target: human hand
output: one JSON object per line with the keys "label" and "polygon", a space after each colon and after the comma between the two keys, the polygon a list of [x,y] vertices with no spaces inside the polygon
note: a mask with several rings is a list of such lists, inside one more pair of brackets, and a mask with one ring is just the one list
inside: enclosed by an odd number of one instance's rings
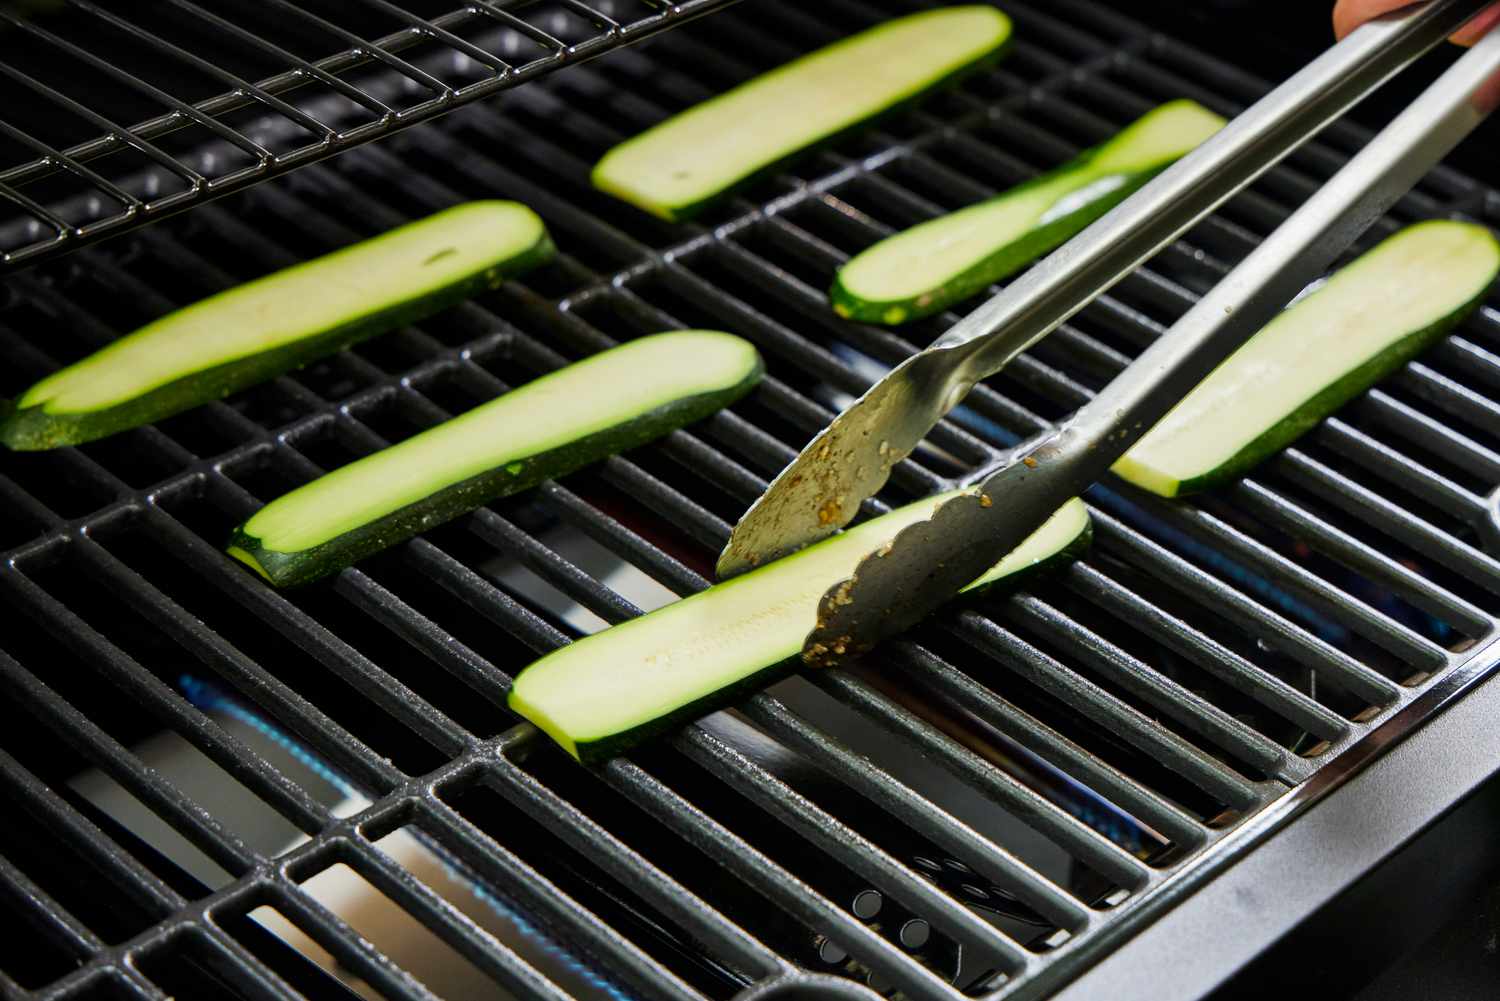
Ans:
{"label": "human hand", "polygon": [[[1333,14],[1334,31],[1340,40],[1367,21],[1410,4],[1412,0],[1337,0]],[[1476,16],[1453,36],[1453,41],[1466,46],[1474,45],[1500,23],[1500,3],[1496,3]],[[1487,113],[1500,108],[1500,74],[1496,74],[1475,93],[1474,102],[1483,111]]]}
{"label": "human hand", "polygon": [[[1336,36],[1341,39],[1368,20],[1409,5],[1413,0],[1337,0],[1333,14],[1333,23]],[[1500,23],[1500,2],[1473,19],[1453,36],[1453,40],[1462,45],[1472,45]]]}

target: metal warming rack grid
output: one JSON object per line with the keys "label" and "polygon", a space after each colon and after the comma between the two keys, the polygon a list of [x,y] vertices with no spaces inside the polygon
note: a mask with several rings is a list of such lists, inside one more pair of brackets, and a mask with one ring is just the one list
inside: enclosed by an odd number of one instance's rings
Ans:
{"label": "metal warming rack grid", "polygon": [[137,226],[395,132],[552,71],[615,50],[735,1],[731,0],[480,0],[460,5],[442,0],[272,1],[251,5],[202,0],[170,0],[144,5],[105,0],[14,0],[0,7],[0,242],[0,265],[31,262]]}
{"label": "metal warming rack grid", "polygon": [[[842,975],[916,998],[953,998],[953,949],[976,996],[1036,998],[1064,982],[1299,808],[1304,791],[1371,751],[1363,738],[1403,707],[1493,668],[1500,566],[1474,533],[1485,495],[1500,482],[1500,312],[1488,306],[1444,343],[1241,484],[1191,505],[1161,503],[1112,483],[1090,492],[1097,539],[1088,559],[1016,596],[984,598],[940,617],[860,671],[826,672],[746,701],[738,725],[719,720],[591,772],[577,768],[501,707],[509,677],[571,630],[485,568],[504,556],[608,622],[635,614],[631,604],[542,540],[566,524],[680,593],[700,588],[733,518],[830,414],[828,390],[854,394],[870,381],[859,355],[890,365],[953,318],[890,332],[838,321],[821,296],[838,261],[884,233],[1003,188],[1105,137],[1157,102],[1184,95],[1231,113],[1265,86],[1088,3],[1008,7],[1019,21],[1016,52],[997,69],[792,167],[698,224],[669,227],[589,191],[587,166],[618,139],[763,68],[916,4],[835,0],[810,13],[786,2],[748,5],[317,167],[8,282],[0,321],[5,395],[149,317],[218,289],[470,196],[514,196],[540,211],[563,249],[559,261],[520,282],[227,401],[81,449],[0,458],[0,601],[3,605],[0,789],[15,817],[0,834],[0,895],[30,923],[0,990],[34,998],[278,996],[277,975],[313,998],[330,989],[259,936],[243,915],[269,904],[387,997],[431,996],[297,886],[318,871],[346,864],[481,970],[522,997],[558,997],[557,988],[379,850],[391,830],[417,829],[632,997],[725,997],[812,983],[800,969]],[[643,332],[693,325],[727,328],[759,344],[770,376],[754,396],[694,428],[470,516],[315,588],[280,595],[224,559],[223,537],[261,501],[564,362]],[[1360,144],[1358,130],[1337,127],[984,387],[931,439],[938,449],[899,469],[886,501],[928,492],[1087,398]],[[166,727],[311,837],[284,857],[267,858],[132,755],[131,743]],[[375,800],[359,815],[340,819],[180,694],[185,669],[233,692]],[[196,885],[67,790],[65,779],[86,766],[104,771],[223,868],[222,886]],[[1440,170],[1397,208],[1398,220],[1455,214],[1500,222],[1500,194]],[[1147,841],[1016,775],[994,748],[1018,746],[1154,833]],[[957,780],[958,792],[909,778],[916,759]],[[921,947],[900,936],[908,916],[931,930]],[[1034,833],[1023,840],[985,825],[999,815]]]}

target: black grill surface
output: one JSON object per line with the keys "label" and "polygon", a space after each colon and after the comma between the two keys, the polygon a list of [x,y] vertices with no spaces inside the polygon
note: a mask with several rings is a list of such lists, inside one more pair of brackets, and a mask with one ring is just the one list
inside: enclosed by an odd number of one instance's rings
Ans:
{"label": "black grill surface", "polygon": [[[1243,482],[1189,504],[1161,502],[1110,481],[1090,492],[1097,537],[1090,557],[1025,591],[957,606],[856,669],[800,678],[594,772],[579,768],[502,705],[513,674],[577,632],[541,595],[550,588],[610,623],[638,610],[553,539],[584,537],[679,594],[703,588],[732,521],[850,393],[944,329],[954,315],[889,332],[839,321],[822,295],[837,264],[884,234],[1012,185],[1105,138],[1157,103],[1185,95],[1230,115],[1266,86],[1088,3],[1006,4],[1018,21],[1016,50],[1000,67],[791,167],[692,225],[659,223],[589,189],[588,166],[620,138],[798,53],[919,5],[908,0],[749,3],[12,279],[0,294],[0,394],[9,395],[155,315],[255,276],[474,196],[519,198],[544,216],[562,252],[555,263],[493,293],[222,402],[76,450],[0,456],[0,676],[9,695],[0,706],[0,899],[23,929],[4,942],[0,992],[36,998],[209,997],[349,996],[245,917],[271,906],[385,997],[431,995],[299,886],[343,864],[518,997],[561,997],[532,954],[482,930],[380,848],[393,831],[417,832],[458,870],[599,978],[601,997],[722,997],[798,984],[865,984],[912,998],[1041,997],[1287,817],[1300,790],[1367,751],[1384,722],[1441,681],[1485,669],[1500,610],[1500,564],[1476,533],[1486,496],[1500,484],[1500,311],[1488,305],[1444,343]],[[574,359],[647,332],[686,326],[724,328],[756,342],[770,366],[762,388],[711,420],[440,528],[320,585],[278,594],[221,553],[230,528],[277,494]],[[1362,132],[1336,127],[970,397],[871,509],[929,493],[1087,399],[1361,145]],[[134,750],[163,729],[184,740],[309,839],[277,858],[249,845],[206,796],[189,797]],[[184,674],[224,692],[373,804],[343,817],[200,706]],[[67,785],[87,768],[106,773],[223,871],[216,885],[193,878]],[[1438,170],[1376,230],[1435,215],[1500,221],[1500,193]]]}

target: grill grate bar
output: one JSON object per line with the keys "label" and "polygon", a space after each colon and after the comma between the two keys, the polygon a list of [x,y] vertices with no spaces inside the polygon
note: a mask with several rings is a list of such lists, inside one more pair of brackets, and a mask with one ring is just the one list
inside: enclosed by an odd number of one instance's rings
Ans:
{"label": "grill grate bar", "polygon": [[[51,942],[63,948],[81,963],[106,948],[105,943],[19,868],[0,854],[0,892],[12,898],[12,907],[17,911],[31,911],[28,915],[34,923],[40,925]],[[0,989],[12,997],[19,996],[24,992],[4,971],[0,969]]]}
{"label": "grill grate bar", "polygon": [[1398,694],[1396,686],[1367,666],[1287,620],[1274,610],[1266,608],[1107,515],[1095,513],[1095,529],[1136,560],[1139,567],[1173,589],[1193,596],[1204,605],[1312,669],[1323,671],[1352,693],[1380,705],[1392,703]]}
{"label": "grill grate bar", "polygon": [[23,810],[45,825],[54,836],[86,859],[111,882],[163,918],[184,906],[185,900],[155,875],[118,848],[104,833],[6,751],[0,748],[0,774],[6,779],[8,792]]}
{"label": "grill grate bar", "polygon": [[991,620],[973,612],[963,612],[949,628],[962,640],[991,654],[1007,668],[1044,691],[1064,700],[1083,714],[1148,755],[1159,757],[1164,765],[1233,807],[1244,810],[1258,804],[1261,797],[1252,785],[1193,749],[1187,742],[1088,681],[1067,670],[1061,663]]}
{"label": "grill grate bar", "polygon": [[1413,459],[1335,417],[1325,420],[1318,430],[1317,439],[1348,460],[1356,462],[1362,467],[1407,493],[1462,521],[1474,521],[1484,513],[1484,499],[1431,469],[1417,464]]}
{"label": "grill grate bar", "polygon": [[[61,604],[24,576],[10,574],[4,579],[35,612],[57,626],[56,635],[68,637],[71,644],[117,685],[144,700],[165,725],[190,741],[217,765],[248,786],[291,821],[310,833],[319,830],[327,821],[327,811],[273,767],[231,735],[185,704],[181,698],[132,658],[65,609]],[[323,722],[334,733],[333,725],[309,706],[311,723]],[[174,613],[183,620],[191,619],[178,608]],[[108,570],[110,563],[102,560],[100,566]],[[297,696],[289,695],[288,701],[300,701]],[[227,660],[219,659],[211,662],[224,665]],[[150,588],[137,593],[151,594]],[[319,747],[325,754],[331,748]]]}
{"label": "grill grate bar", "polygon": [[[0,129],[6,136],[23,144],[42,157],[40,162],[66,170],[121,204],[128,211],[133,211],[143,205],[138,199],[71,156],[38,139],[21,129],[4,122],[0,122]],[[6,197],[19,203],[32,202],[24,194],[12,188],[0,176],[0,189]],[[57,215],[50,210],[44,210],[43,218],[48,222],[61,228],[71,228]],[[0,72],[12,79],[19,79],[19,74],[0,64]]]}
{"label": "grill grate bar", "polygon": [[1276,468],[1294,482],[1313,491],[1319,496],[1363,519],[1383,533],[1424,553],[1494,594],[1500,595],[1500,562],[1449,536],[1366,487],[1341,476],[1319,461],[1296,449],[1289,449],[1275,461]]}
{"label": "grill grate bar", "polygon": [[900,985],[909,996],[937,1001],[952,1001],[948,985],[917,961],[746,842],[743,838],[713,820],[641,768],[623,759],[614,759],[602,768],[605,778],[625,795],[651,805],[654,814],[686,841],[721,861],[723,867],[808,928],[825,935],[869,969]]}
{"label": "grill grate bar", "polygon": [[1188,528],[1232,551],[1248,565],[1269,579],[1275,579],[1287,588],[1294,588],[1304,597],[1313,599],[1324,612],[1409,661],[1433,669],[1442,667],[1447,662],[1447,652],[1408,627],[1381,614],[1361,603],[1350,602],[1346,594],[1291,559],[1267,546],[1203,509],[1160,502],[1153,498],[1140,497],[1141,501],[1152,516],[1172,525]]}
{"label": "grill grate bar", "polygon": [[[286,0],[266,0],[273,6],[339,39],[347,45],[347,50],[378,62],[392,71],[435,94],[439,100],[445,103],[453,96],[454,91],[439,79],[396,55],[380,41],[370,42],[340,25]],[[370,0],[360,0],[367,4]]]}
{"label": "grill grate bar", "polygon": [[[134,149],[161,167],[195,187],[204,183],[205,178],[195,170],[179,163],[151,142],[132,133],[50,86],[34,79],[10,67],[0,64],[0,72],[40,97],[86,120],[106,133],[112,141],[112,148],[124,146]],[[105,192],[123,201],[129,211],[133,212],[146,208],[145,203],[112,183]],[[55,154],[76,162],[76,158],[70,153]]]}
{"label": "grill grate bar", "polygon": [[[792,970],[792,966],[748,933],[689,891],[644,857],[614,837],[608,830],[521,770],[507,757],[501,757],[504,767],[488,772],[492,786],[505,788],[512,801],[546,823],[551,831],[622,882],[633,887],[650,904],[685,927],[692,927],[701,941],[719,952],[752,979],[764,979]],[[482,837],[477,831],[470,833],[471,840]]]}
{"label": "grill grate bar", "polygon": [[[482,875],[509,892],[532,913],[565,925],[586,954],[599,955],[614,971],[652,989],[658,996],[683,1001],[699,1001],[700,995],[621,936],[605,928],[586,910],[541,878],[522,861],[491,842],[483,846],[495,859],[484,857]],[[354,867],[374,886],[491,976],[514,979],[505,974],[508,957],[495,953],[493,937],[476,929],[460,912],[393,859],[374,849],[360,851],[357,856],[362,865]],[[442,836],[469,835],[464,840],[472,847],[465,860],[479,869],[480,853],[472,832],[462,832],[462,825],[444,811],[424,809],[420,818]],[[567,995],[549,985],[548,996]],[[503,861],[504,879],[499,878]]]}
{"label": "grill grate bar", "polygon": [[420,650],[430,659],[467,685],[475,695],[503,709],[503,703],[496,693],[506,691],[511,678],[493,663],[441,629],[392,592],[356,568],[338,576],[333,586],[344,597],[394,634]]}
{"label": "grill grate bar", "polygon": [[[308,744],[336,769],[373,788],[387,788],[399,781],[396,771],[298,693],[251,660],[212,629],[107,552],[98,552],[94,563],[95,569],[129,598],[139,613],[149,618],[193,656],[242,691],[253,692],[256,703]],[[327,812],[313,799],[256,756],[256,767],[236,776],[300,828],[312,834],[327,823]],[[215,560],[223,558],[216,552],[192,551],[203,544],[166,516],[157,515],[152,526],[164,545],[181,545],[184,562],[201,566],[206,555]],[[234,775],[237,771],[222,752],[209,755]]]}
{"label": "grill grate bar", "polygon": [[1460,369],[1472,380],[1492,388],[1500,388],[1500,354],[1455,334],[1434,348],[1434,358],[1439,358]]}
{"label": "grill grate bar", "polygon": [[1022,594],[1006,604],[1002,611],[1012,622],[1043,631],[1072,656],[1149,703],[1154,708],[1222,748],[1240,756],[1247,763],[1275,778],[1294,779],[1286,751],[1185,687],[1167,679],[1121,649],[1096,636],[1061,611],[1042,600]]}
{"label": "grill grate bar", "polygon": [[1350,732],[1347,722],[1292,686],[1258,667],[1198,630],[1147,601],[1092,567],[1082,564],[1067,571],[1070,585],[1120,621],[1130,623],[1168,648],[1174,650],[1226,684],[1266,706],[1301,727],[1325,740],[1339,740]]}
{"label": "grill grate bar", "polygon": [[1493,428],[1500,422],[1500,403],[1487,399],[1468,387],[1436,371],[1419,361],[1412,361],[1397,378],[1398,384],[1410,390],[1421,398],[1445,410],[1454,416],[1480,428]]}
{"label": "grill grate bar", "polygon": [[[1205,841],[1204,831],[1173,805],[1133,781],[1116,777],[1120,774],[1066,738],[1002,699],[936,655],[912,644],[902,644],[897,654],[903,663],[920,668],[919,683],[1006,735],[1033,748],[1061,767],[1088,777],[1092,783],[1179,844],[1196,848]],[[1003,796],[1006,807],[1027,818],[1033,827],[1078,853],[1078,857],[1103,875],[1130,889],[1140,884],[1141,872],[1132,864],[1123,866],[1115,846],[1092,830],[1078,825],[1083,837],[1069,837],[1069,828],[1057,822],[1041,797],[1011,780],[1005,773],[988,767],[966,750],[954,755],[965,768],[964,776],[983,775],[976,785],[992,796]]]}
{"label": "grill grate bar", "polygon": [[359,0],[363,3],[407,24],[412,33],[439,41],[503,76],[512,70],[510,65],[438,24],[421,18],[386,0]]}
{"label": "grill grate bar", "polygon": [[[412,730],[449,754],[460,753],[472,740],[462,728],[368,658],[279,594],[247,576],[231,585],[237,601],[248,612],[290,640]],[[376,770],[394,778],[396,773],[380,766],[368,751],[364,749],[361,771],[367,775]]]}
{"label": "grill grate bar", "polygon": [[1126,888],[1137,888],[1144,879],[1141,869],[1112,843],[1005,772],[993,768],[946,735],[903,709],[858,677],[844,672],[814,674],[813,680],[826,691],[837,692],[841,699],[882,727],[965,780],[974,789],[1026,823],[1031,828],[1061,846],[1107,878]]}
{"label": "grill grate bar", "polygon": [[251,993],[259,993],[268,999],[279,1001],[287,993],[287,988],[279,977],[269,969],[243,945],[218,927],[212,927],[208,930],[189,934],[198,939],[202,948],[218,962],[231,965],[237,973],[236,986]]}
{"label": "grill grate bar", "polygon": [[1399,593],[1405,600],[1439,618],[1453,623],[1463,631],[1476,635],[1485,634],[1492,626],[1481,609],[1441,590],[1399,561],[1318,518],[1302,507],[1253,480],[1246,480],[1233,488],[1235,500],[1272,525],[1279,526],[1317,543],[1324,552]]}
{"label": "grill grate bar", "polygon": [[209,811],[196,803],[106,733],[8,655],[0,651],[0,677],[4,678],[11,696],[56,732],[68,734],[86,754],[92,764],[161,817],[231,875],[240,875],[252,869],[260,858],[236,835],[224,827]]}
{"label": "grill grate bar", "polygon": [[[539,651],[554,649],[565,644],[570,638],[534,612],[426,540],[416,539],[407,544],[411,555],[421,571],[459,600],[533,649]],[[509,691],[509,679],[504,690]]]}
{"label": "grill grate bar", "polygon": [[60,519],[41,503],[35,499],[13,480],[5,476],[0,476],[0,504],[4,505],[5,509],[21,519],[55,530],[61,523]]}
{"label": "grill grate bar", "polygon": [[[442,1001],[419,981],[407,972],[387,961],[374,945],[331,910],[309,895],[294,890],[275,896],[275,907],[298,928],[308,934],[344,968],[376,989],[382,997],[411,1001]],[[364,869],[351,865],[363,879],[370,879]],[[350,858],[339,858],[346,864],[350,864]]]}
{"label": "grill grate bar", "polygon": [[798,749],[846,785],[888,810],[896,819],[924,831],[930,839],[992,881],[1014,891],[1016,895],[1063,928],[1076,933],[1086,925],[1089,915],[1077,901],[1009,852],[987,840],[959,820],[827,734],[820,731],[775,699],[760,696],[745,707],[746,716],[779,741]]}
{"label": "grill grate bar", "polygon": [[[155,618],[175,639],[189,646],[208,665],[237,677],[269,702],[274,716],[314,738],[314,746],[336,766],[369,788],[386,789],[400,782],[400,773],[371,750],[177,604],[117,561],[100,559],[99,567],[139,594],[139,611]],[[430,738],[461,747],[468,743],[457,727],[429,713],[417,700],[398,707],[374,685],[388,684],[401,691],[399,683],[382,672],[373,673],[362,657],[342,643],[316,644],[310,637],[305,649],[352,684],[362,681],[370,682],[372,699]],[[282,623],[299,624],[307,621],[305,614],[286,603],[267,596],[265,588],[248,579],[220,585],[244,610],[259,610],[258,617],[278,629],[276,615],[286,616]],[[164,517],[157,525],[186,546],[202,547],[203,543]],[[193,556],[198,564],[224,559],[221,553],[199,549]]]}
{"label": "grill grate bar", "polygon": [[1362,404],[1360,413],[1397,432],[1405,439],[1483,480],[1500,483],[1500,455],[1460,432],[1441,423],[1430,416],[1380,390],[1372,390]]}
{"label": "grill grate bar", "polygon": [[555,588],[612,625],[639,616],[641,610],[616,592],[598,587],[600,583],[573,563],[557,555],[529,534],[492,512],[478,511],[470,526],[473,533],[542,577]]}

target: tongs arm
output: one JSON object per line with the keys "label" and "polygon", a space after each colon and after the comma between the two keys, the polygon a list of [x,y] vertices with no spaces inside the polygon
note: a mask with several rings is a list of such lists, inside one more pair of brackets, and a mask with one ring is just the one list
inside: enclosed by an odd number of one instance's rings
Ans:
{"label": "tongs arm", "polygon": [[1400,17],[1370,22],[1325,52],[1094,224],[960,321],[933,345],[942,347],[974,345],[971,370],[976,380],[999,370],[1176,237],[1269,169],[1352,106],[1489,4],[1484,0],[1433,0],[1423,8]]}
{"label": "tongs arm", "polygon": [[980,484],[979,497],[964,494],[938,508],[934,516],[903,531],[885,551],[865,557],[848,582],[838,582],[823,599],[816,628],[807,640],[803,656],[811,663],[833,663],[915,623],[1030,535],[1061,504],[1096,481],[1186,393],[1270,319],[1494,110],[1497,95],[1493,77],[1500,72],[1500,32],[1498,28],[1476,45],[1118,377],[1057,430]]}

